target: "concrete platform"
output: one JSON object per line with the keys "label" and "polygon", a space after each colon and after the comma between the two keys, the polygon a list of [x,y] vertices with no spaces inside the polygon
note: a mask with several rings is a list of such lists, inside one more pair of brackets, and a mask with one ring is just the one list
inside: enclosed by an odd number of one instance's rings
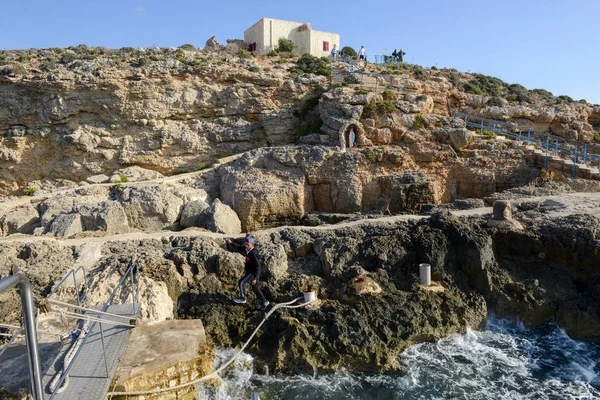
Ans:
{"label": "concrete platform", "polygon": [[[138,391],[149,390],[161,387],[168,387],[188,382],[212,372],[214,355],[212,348],[207,345],[204,329],[201,320],[171,320],[148,324],[144,324],[137,327],[133,330],[113,381],[114,391]],[[196,394],[194,385],[178,391],[169,392],[169,396],[174,396],[178,399],[193,399]]]}

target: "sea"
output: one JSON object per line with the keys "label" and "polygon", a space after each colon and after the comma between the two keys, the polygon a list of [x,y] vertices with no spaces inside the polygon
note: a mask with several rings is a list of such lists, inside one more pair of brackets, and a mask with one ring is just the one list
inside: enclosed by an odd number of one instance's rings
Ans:
{"label": "sea", "polygon": [[[252,372],[252,356],[244,354],[236,360],[235,366],[224,372],[222,384],[217,387],[203,387],[199,389],[200,399],[221,400],[250,400],[253,392],[263,400],[321,399],[334,400],[369,399],[555,399],[600,399],[600,343],[572,339],[558,326],[553,321],[535,329],[527,329],[522,323],[500,319],[490,316],[487,320],[486,328],[481,331],[469,330],[463,334],[456,334],[435,343],[426,343],[412,346],[400,355],[400,362],[407,367],[403,376],[357,374],[343,371],[333,374],[298,375],[294,376],[260,375]],[[231,349],[218,349],[215,363],[216,367],[236,353]]]}

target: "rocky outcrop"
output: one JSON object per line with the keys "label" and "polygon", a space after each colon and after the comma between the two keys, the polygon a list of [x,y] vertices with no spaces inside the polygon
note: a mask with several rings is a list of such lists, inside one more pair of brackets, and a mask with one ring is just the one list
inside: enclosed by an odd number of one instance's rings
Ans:
{"label": "rocky outcrop", "polygon": [[241,223],[235,211],[231,209],[228,205],[222,203],[219,199],[215,199],[212,204],[203,211],[198,218],[198,225],[211,231],[226,234],[237,234],[241,233]]}
{"label": "rocky outcrop", "polygon": [[[251,152],[219,168],[221,199],[235,210],[240,217],[243,232],[286,224],[295,224],[311,212],[345,213],[377,211],[391,213],[419,212],[423,204],[436,204],[452,201],[458,196],[471,197],[481,197],[494,192],[499,188],[518,186],[535,177],[535,171],[522,162],[518,153],[506,151],[506,158],[500,159],[485,158],[486,169],[482,171],[472,168],[483,160],[459,157],[449,151],[432,150],[421,143],[405,147],[371,148],[342,152],[319,146],[263,149]],[[481,144],[480,156],[490,151]],[[477,173],[486,175],[478,178]]]}

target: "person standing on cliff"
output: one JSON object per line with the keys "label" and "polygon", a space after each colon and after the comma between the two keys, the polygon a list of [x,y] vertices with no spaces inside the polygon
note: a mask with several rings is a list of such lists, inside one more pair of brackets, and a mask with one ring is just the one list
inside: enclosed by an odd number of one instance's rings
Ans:
{"label": "person standing on cliff", "polygon": [[361,46],[360,51],[359,49],[358,55],[360,60],[364,60],[365,58],[366,51],[365,50],[364,46]]}
{"label": "person standing on cliff", "polygon": [[245,284],[250,283],[253,291],[260,300],[262,305],[261,310],[266,311],[270,303],[265,298],[260,288],[261,264],[258,251],[254,246],[254,238],[251,236],[247,236],[242,246],[239,246],[233,243],[230,239],[226,238],[224,240],[228,247],[233,247],[235,251],[239,252],[245,256],[245,275],[239,280],[240,296],[233,299],[234,302],[240,304],[245,304],[247,300],[245,294]]}

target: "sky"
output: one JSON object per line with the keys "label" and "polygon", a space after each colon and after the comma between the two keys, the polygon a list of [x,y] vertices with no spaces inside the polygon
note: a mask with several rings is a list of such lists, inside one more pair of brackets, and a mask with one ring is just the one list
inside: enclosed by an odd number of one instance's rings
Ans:
{"label": "sky", "polygon": [[405,61],[426,67],[453,68],[466,72],[477,72],[497,77],[509,83],[518,83],[530,89],[543,88],[557,95],[568,95],[577,100],[583,99],[600,105],[600,0],[371,0],[367,1],[311,0],[294,1],[284,0],[252,1],[110,0],[2,0],[0,11],[0,50],[34,48],[65,47],[81,44],[113,48],[158,46],[165,47],[177,46],[187,43],[203,48],[207,39],[214,35],[221,44],[226,43],[226,39],[243,38],[243,31],[264,17],[311,23],[312,29],[340,33],[342,46],[350,46],[357,49],[364,45],[368,54],[389,54],[396,48],[406,51]]}

